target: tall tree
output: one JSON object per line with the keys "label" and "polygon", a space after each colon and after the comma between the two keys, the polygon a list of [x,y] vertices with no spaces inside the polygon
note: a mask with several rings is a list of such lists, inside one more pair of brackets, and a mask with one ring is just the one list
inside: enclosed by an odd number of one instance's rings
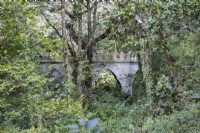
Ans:
{"label": "tall tree", "polygon": [[[112,31],[117,29],[116,25],[118,21],[117,17],[113,18],[112,16],[109,16],[108,19],[113,21],[108,25],[104,25],[105,28],[101,29],[101,28],[97,30],[97,27],[100,27],[98,17],[102,17],[100,16],[97,17],[97,13],[100,14],[104,11],[103,10],[102,8],[106,8],[105,12],[111,6],[106,6],[106,2],[94,0],[95,1],[89,1],[91,0],[85,1],[80,0],[78,1],[69,1],[64,3],[67,4],[69,8],[66,8],[65,12],[66,14],[65,25],[68,32],[68,49],[73,58],[75,66],[76,67],[74,71],[75,80],[74,80],[77,85],[78,97],[82,94],[83,90],[82,86],[86,86],[84,88],[91,88],[92,83],[91,70],[92,56],[93,52],[93,48],[97,43],[106,38],[111,34],[113,34],[113,32]],[[48,15],[44,14],[45,18],[51,27],[55,30],[59,37],[63,37],[62,36],[59,32],[59,31],[56,27],[47,16]],[[85,70],[80,68],[82,67],[80,62],[85,62],[83,61],[88,61],[88,66]],[[79,80],[77,76],[87,73],[86,79],[83,81]],[[49,11],[53,11],[55,7],[51,7],[53,8]],[[84,91],[88,92],[87,90]]]}

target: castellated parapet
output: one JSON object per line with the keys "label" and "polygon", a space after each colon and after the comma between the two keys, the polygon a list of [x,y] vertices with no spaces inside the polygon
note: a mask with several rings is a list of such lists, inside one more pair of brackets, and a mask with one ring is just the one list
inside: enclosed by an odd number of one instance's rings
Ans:
{"label": "castellated parapet", "polygon": [[116,62],[120,63],[127,62],[132,63],[137,62],[137,57],[135,53],[131,52],[123,53],[125,52],[115,52],[111,53],[103,51],[98,51],[100,52],[93,53],[93,59],[92,59],[94,63],[100,63],[102,62],[107,63],[111,62],[109,63],[113,62],[111,63],[118,63]]}

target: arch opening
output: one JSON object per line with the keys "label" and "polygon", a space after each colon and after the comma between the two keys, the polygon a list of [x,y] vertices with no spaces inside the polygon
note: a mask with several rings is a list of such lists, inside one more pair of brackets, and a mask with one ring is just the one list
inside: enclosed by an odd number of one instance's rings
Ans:
{"label": "arch opening", "polygon": [[115,95],[118,95],[116,94],[121,93],[122,87],[121,89],[121,85],[118,79],[117,78],[117,77],[112,71],[108,69],[105,69],[99,73],[99,75],[94,82],[95,82],[94,91],[97,92],[109,92]]}
{"label": "arch opening", "polygon": [[66,91],[64,83],[64,77],[60,71],[58,69],[54,68],[50,70],[48,75],[49,79],[47,83],[48,84],[48,88],[53,91],[53,90],[55,91],[59,91],[60,93],[64,93]]}

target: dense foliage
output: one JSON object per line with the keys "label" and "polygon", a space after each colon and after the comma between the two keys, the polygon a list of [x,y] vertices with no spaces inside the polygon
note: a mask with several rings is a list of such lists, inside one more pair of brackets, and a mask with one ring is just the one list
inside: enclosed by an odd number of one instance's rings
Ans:
{"label": "dense foliage", "polygon": [[[0,2],[0,118],[0,132],[7,133],[20,132],[24,133],[81,132],[104,132],[108,133],[115,132],[186,132],[200,132],[200,108],[199,104],[200,96],[200,18],[200,2],[197,0],[156,1],[152,2],[143,0],[139,1],[134,0],[104,1],[80,1],[70,1],[66,4],[67,8],[58,1],[39,1],[35,2],[22,0],[16,1],[5,0]],[[97,81],[95,87],[91,87],[89,82],[91,77],[91,52],[96,50],[115,51],[132,51],[137,54],[139,69],[135,77],[133,94],[123,94],[119,84],[113,75],[109,71],[103,72]],[[69,60],[62,65],[66,70],[65,84],[66,91],[61,91],[60,85],[57,85],[54,79],[48,77],[48,73],[42,75],[38,69],[41,58],[48,58]],[[77,70],[72,73],[70,68],[70,61],[74,63]],[[62,19],[67,24],[61,23]],[[67,35],[63,34],[67,31]]]}

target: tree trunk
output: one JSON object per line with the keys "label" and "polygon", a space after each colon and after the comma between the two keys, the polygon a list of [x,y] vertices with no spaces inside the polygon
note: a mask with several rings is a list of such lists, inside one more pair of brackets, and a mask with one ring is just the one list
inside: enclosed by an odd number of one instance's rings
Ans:
{"label": "tree trunk", "polygon": [[[66,32],[65,17],[65,0],[61,0],[61,4],[62,12],[61,10],[62,24],[62,32],[63,46],[63,56],[64,64],[66,75],[66,80],[68,83],[68,77],[69,79],[68,74],[69,74],[68,69],[68,65],[67,50],[67,45]],[[68,85],[68,97],[70,97],[70,88]]]}
{"label": "tree trunk", "polygon": [[148,50],[146,46],[146,42],[145,41],[142,45],[141,43],[141,61],[142,67],[143,77],[143,81],[145,82],[147,97],[150,98],[152,94],[152,89],[151,91],[152,87],[151,73],[150,75],[151,72],[150,67],[150,56]]}
{"label": "tree trunk", "polygon": [[78,60],[77,69],[78,78],[77,81],[77,98],[80,99],[83,91],[82,82],[82,70],[81,66],[82,58],[82,42],[81,38],[83,33],[82,32],[82,6],[81,8],[82,4],[81,6],[82,3],[79,3],[78,6],[78,43],[77,56]]}
{"label": "tree trunk", "polygon": [[[85,48],[85,52],[87,56],[88,61],[88,65],[86,69],[88,75],[86,75],[85,85],[87,89],[87,92],[84,92],[90,96],[91,96],[92,80],[92,68],[91,64],[92,66],[93,50],[93,46],[95,42],[94,39],[94,37],[96,29],[96,21],[97,5],[97,0],[95,0],[94,5],[94,9],[92,14],[91,7],[91,2],[92,1],[88,0],[87,3],[88,17],[87,15],[88,23],[88,39],[87,46]],[[92,17],[93,14],[93,19]]]}
{"label": "tree trunk", "polygon": [[142,41],[140,53],[142,67],[143,77],[143,81],[145,82],[147,94],[147,97],[150,98],[152,93],[152,80],[150,72],[151,73],[150,67],[151,69],[150,64],[150,58],[149,51],[147,47],[148,42],[147,41],[146,39],[145,41],[147,28],[148,27],[142,20],[140,16],[137,14],[136,13],[134,18],[140,26],[141,28],[141,32],[139,36],[140,36],[142,40],[143,39]]}

